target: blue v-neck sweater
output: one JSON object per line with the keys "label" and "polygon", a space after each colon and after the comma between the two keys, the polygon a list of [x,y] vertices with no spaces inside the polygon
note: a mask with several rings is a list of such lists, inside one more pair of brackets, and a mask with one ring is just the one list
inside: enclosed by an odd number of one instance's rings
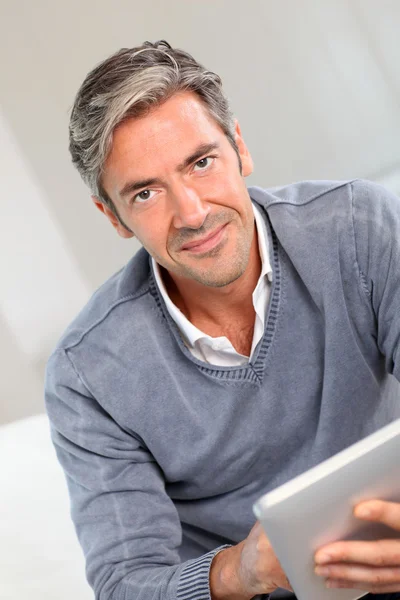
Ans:
{"label": "blue v-neck sweater", "polygon": [[158,292],[147,251],[141,249],[126,266],[99,289],[65,333],[48,362],[46,381],[46,403],[58,458],[66,474],[75,527],[86,558],[88,579],[99,600],[200,600],[209,599],[209,566],[216,551],[226,544],[235,544],[246,537],[254,523],[252,504],[259,496],[377,429],[400,414],[399,380],[400,376],[400,201],[380,186],[364,181],[340,182],[301,182],[278,189],[249,188],[250,197],[263,208],[268,231],[273,280],[264,333],[250,363],[239,367],[218,367],[198,361],[187,349]]}

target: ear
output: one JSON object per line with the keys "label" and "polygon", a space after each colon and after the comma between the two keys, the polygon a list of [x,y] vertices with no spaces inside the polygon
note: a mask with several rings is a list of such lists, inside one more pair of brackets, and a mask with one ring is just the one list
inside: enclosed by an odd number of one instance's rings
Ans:
{"label": "ear", "polygon": [[124,227],[124,226],[115,215],[111,209],[102,202],[95,196],[91,196],[92,200],[95,205],[108,219],[119,235],[123,238],[130,238],[134,237],[134,234]]}
{"label": "ear", "polygon": [[237,145],[242,163],[242,176],[245,177],[251,174],[253,171],[254,166],[252,158],[248,149],[243,139],[240,126],[238,121],[239,120],[235,119],[235,141]]}

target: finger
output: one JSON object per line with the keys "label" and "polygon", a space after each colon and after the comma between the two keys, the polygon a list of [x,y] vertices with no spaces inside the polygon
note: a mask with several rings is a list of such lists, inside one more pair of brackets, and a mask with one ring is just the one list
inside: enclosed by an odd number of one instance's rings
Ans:
{"label": "finger", "polygon": [[400,531],[400,503],[376,500],[370,501],[360,503],[355,507],[354,512],[355,517],[365,520],[371,521],[375,521],[383,523],[396,531]]}
{"label": "finger", "polygon": [[315,558],[315,563],[320,565],[332,563],[356,563],[378,567],[391,566],[400,566],[400,540],[391,540],[381,540],[369,542],[360,541],[338,542],[325,546],[317,551]]}
{"label": "finger", "polygon": [[387,593],[398,592],[399,590],[398,584],[389,584],[378,586],[371,586],[371,584],[367,582],[361,582],[355,583],[351,581],[343,580],[335,580],[327,579],[324,585],[328,588],[341,588],[356,589],[366,591],[375,594],[383,594]]}
{"label": "finger", "polygon": [[382,568],[367,567],[363,565],[351,565],[343,564],[332,565],[321,567],[315,567],[315,574],[325,577],[329,579],[346,580],[356,583],[365,582],[374,585],[392,585],[396,584],[400,591],[400,567]]}

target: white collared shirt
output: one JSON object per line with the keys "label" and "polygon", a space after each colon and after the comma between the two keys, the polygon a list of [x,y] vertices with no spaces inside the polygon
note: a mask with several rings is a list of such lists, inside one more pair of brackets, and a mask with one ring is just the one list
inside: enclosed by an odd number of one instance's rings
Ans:
{"label": "white collared shirt", "polygon": [[[200,360],[218,366],[240,366],[248,363],[250,358],[237,352],[227,337],[223,336],[214,338],[203,332],[193,325],[170,299],[162,279],[159,264],[152,257],[152,262],[156,283],[163,298],[169,313],[179,329],[186,345],[193,355]],[[262,267],[260,276],[252,295],[254,309],[256,313],[250,359],[264,332],[265,316],[270,293],[270,283],[272,279],[272,270],[269,259],[267,229],[260,209],[252,202],[258,236],[258,244]]]}

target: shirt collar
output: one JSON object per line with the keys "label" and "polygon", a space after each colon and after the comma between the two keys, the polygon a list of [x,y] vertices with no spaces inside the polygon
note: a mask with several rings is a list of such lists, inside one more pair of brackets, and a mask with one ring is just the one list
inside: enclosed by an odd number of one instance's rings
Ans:
{"label": "shirt collar", "polygon": [[266,275],[267,275],[269,281],[272,282],[272,270],[269,259],[269,246],[267,228],[265,221],[265,218],[262,214],[261,209],[254,203],[252,203],[257,231],[258,237],[258,243],[261,261],[262,261],[262,268],[260,276],[259,281]]}

